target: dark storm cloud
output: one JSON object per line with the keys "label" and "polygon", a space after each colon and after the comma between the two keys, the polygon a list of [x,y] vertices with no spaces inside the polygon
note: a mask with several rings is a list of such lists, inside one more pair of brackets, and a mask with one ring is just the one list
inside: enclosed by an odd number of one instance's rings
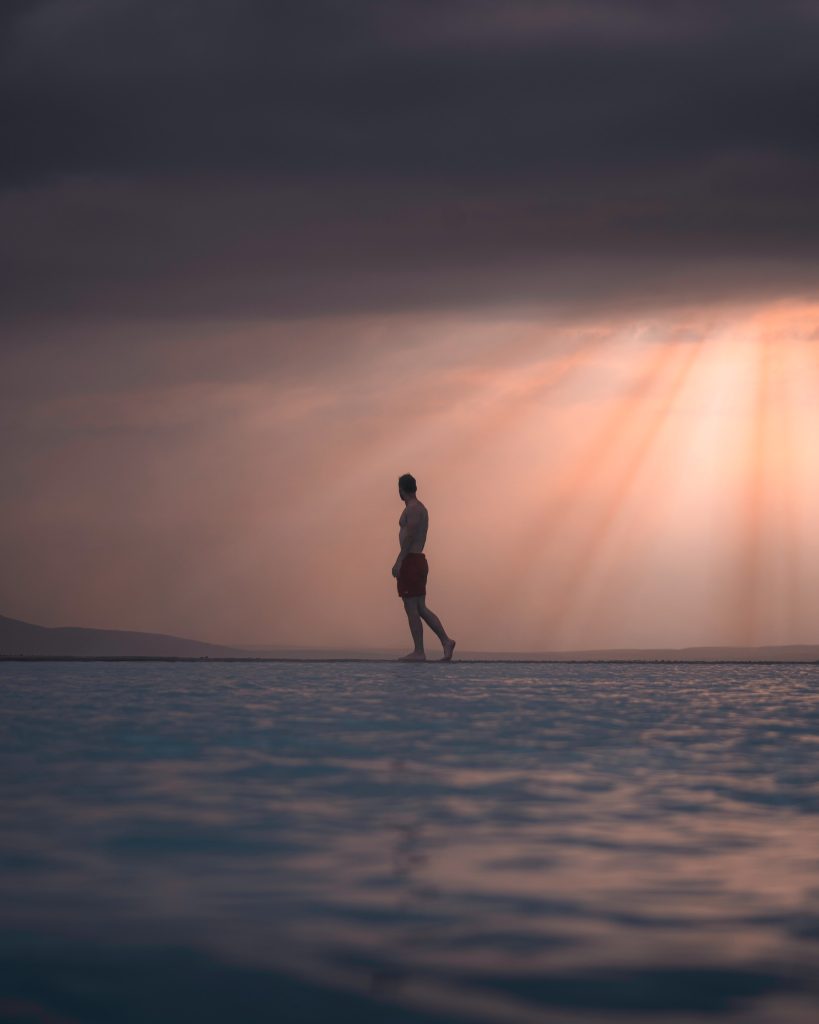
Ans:
{"label": "dark storm cloud", "polygon": [[819,7],[809,2],[602,0],[547,2],[464,0],[263,2],[250,0],[61,0],[6,4],[0,21],[5,154],[2,170],[0,257],[7,314],[223,314],[228,316],[342,308],[645,295],[646,291],[808,289],[817,280],[818,235]]}

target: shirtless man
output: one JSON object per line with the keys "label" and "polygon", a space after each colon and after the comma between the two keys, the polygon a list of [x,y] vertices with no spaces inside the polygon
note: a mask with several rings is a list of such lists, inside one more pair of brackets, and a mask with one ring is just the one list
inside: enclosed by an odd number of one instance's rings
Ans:
{"label": "shirtless man", "polygon": [[456,642],[448,636],[439,618],[426,607],[425,600],[428,565],[423,550],[427,535],[429,518],[427,509],[416,497],[417,484],[412,474],[404,474],[398,479],[399,495],[406,507],[399,520],[399,535],[400,551],[391,573],[397,580],[398,594],[403,600],[414,645],[414,651],[398,660],[405,661],[425,661],[422,621],[426,623],[439,638],[443,647],[443,661],[451,661]]}

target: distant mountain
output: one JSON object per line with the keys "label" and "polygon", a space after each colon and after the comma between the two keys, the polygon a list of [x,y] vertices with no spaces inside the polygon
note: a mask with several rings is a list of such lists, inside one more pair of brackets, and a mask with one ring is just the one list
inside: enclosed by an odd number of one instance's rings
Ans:
{"label": "distant mountain", "polygon": [[183,658],[247,656],[247,652],[236,648],[210,644],[169,635],[140,632],[72,627],[50,628],[0,616],[0,656],[11,657],[25,656],[76,657],[179,657]]}

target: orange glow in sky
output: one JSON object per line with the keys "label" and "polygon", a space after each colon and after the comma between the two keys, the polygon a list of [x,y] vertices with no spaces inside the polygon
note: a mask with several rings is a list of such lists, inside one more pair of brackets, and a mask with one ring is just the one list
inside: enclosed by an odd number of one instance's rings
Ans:
{"label": "orange glow in sky", "polygon": [[[229,374],[214,356],[196,375],[176,373],[156,350],[156,373],[114,395],[87,379],[69,395],[42,396],[15,424],[28,438],[27,474],[5,506],[6,520],[20,538],[11,575],[24,582],[4,597],[5,613],[46,623],[169,631],[227,643],[404,646],[406,626],[391,576],[400,511],[394,483],[401,472],[412,471],[431,513],[429,602],[466,649],[496,650],[812,642],[819,599],[819,406],[819,305],[795,300],[753,306],[707,307],[568,323],[538,315],[413,314],[235,326]],[[286,365],[269,355],[282,338],[295,340]]]}

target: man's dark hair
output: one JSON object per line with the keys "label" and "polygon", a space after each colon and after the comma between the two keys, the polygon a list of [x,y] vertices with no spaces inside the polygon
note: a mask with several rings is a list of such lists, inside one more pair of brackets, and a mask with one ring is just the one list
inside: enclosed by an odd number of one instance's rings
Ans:
{"label": "man's dark hair", "polygon": [[411,474],[407,473],[399,477],[398,484],[401,490],[406,493],[415,493],[417,490],[417,484],[415,479]]}

